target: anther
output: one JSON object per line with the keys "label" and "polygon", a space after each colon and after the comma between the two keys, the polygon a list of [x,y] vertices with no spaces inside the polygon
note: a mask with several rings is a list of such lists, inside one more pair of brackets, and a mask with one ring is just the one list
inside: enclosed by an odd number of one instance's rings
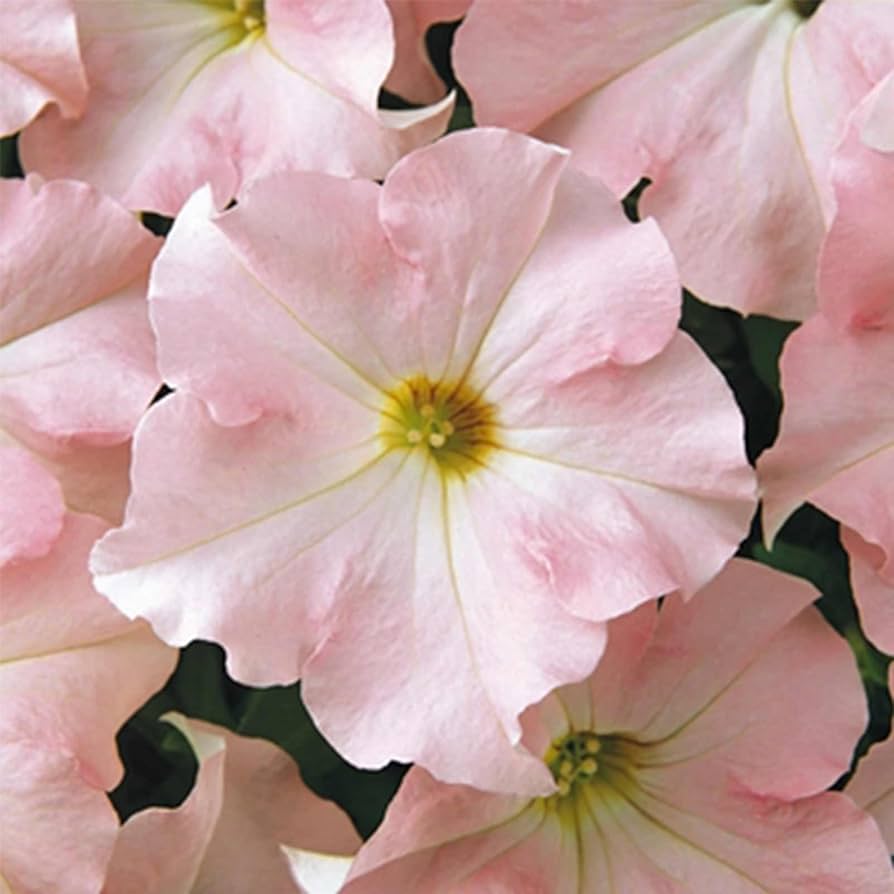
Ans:
{"label": "anther", "polygon": [[581,771],[585,774],[590,775],[594,774],[598,770],[598,765],[595,759],[591,758],[586,758],[581,762],[580,767]]}
{"label": "anther", "polygon": [[252,31],[261,27],[262,21],[256,17],[248,15],[243,20],[243,25],[247,31]]}
{"label": "anther", "polygon": [[440,426],[443,433],[448,437],[454,433],[455,429],[453,424],[448,420],[443,421]]}
{"label": "anther", "polygon": [[563,797],[569,793],[570,789],[570,783],[564,778],[560,778],[557,783],[558,794]]}
{"label": "anther", "polygon": [[428,439],[429,443],[432,447],[437,448],[443,447],[447,440],[445,435],[439,432],[430,432]]}
{"label": "anther", "polygon": [[585,748],[587,752],[591,754],[595,754],[599,752],[600,748],[600,741],[596,738],[588,738],[585,743]]}
{"label": "anther", "polygon": [[559,769],[559,773],[561,777],[567,777],[571,776],[574,770],[574,764],[569,760],[564,760],[560,765]]}
{"label": "anther", "polygon": [[423,418],[429,419],[433,417],[435,412],[433,405],[428,402],[421,407],[419,411]]}
{"label": "anther", "polygon": [[407,431],[407,439],[410,444],[417,444],[421,442],[423,438],[422,432],[416,429],[411,429]]}

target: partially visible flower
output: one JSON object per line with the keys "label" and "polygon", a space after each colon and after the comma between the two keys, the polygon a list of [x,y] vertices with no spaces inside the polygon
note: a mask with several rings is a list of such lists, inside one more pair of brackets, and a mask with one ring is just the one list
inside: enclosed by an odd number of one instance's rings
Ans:
{"label": "partially visible flower", "polygon": [[[129,621],[93,590],[87,568],[89,550],[108,525],[93,516],[65,512],[58,487],[54,492],[49,473],[25,452],[10,447],[0,451],[0,482],[14,479],[6,463],[15,463],[15,474],[27,470],[30,485],[3,491],[4,515],[30,520],[11,539],[4,527],[1,552],[6,561],[0,568],[0,808],[4,828],[0,840],[0,878],[18,894],[98,894],[119,823],[105,792],[115,787],[123,773],[114,739],[121,725],[164,681],[173,668],[177,653],[156,639],[145,623]],[[35,495],[40,508],[39,521],[33,514]]]}
{"label": "partially visible flower", "polygon": [[[871,747],[869,753],[861,759],[854,775],[845,789],[848,795],[872,815],[880,827],[889,851],[894,855],[894,733],[886,740]],[[889,689],[894,696],[894,664],[889,670]]]}
{"label": "partially visible flower", "polygon": [[851,584],[854,598],[859,610],[862,628],[866,635],[879,649],[894,656],[894,574],[883,575],[882,569],[886,564],[886,554],[882,548],[865,540],[852,529],[844,527],[841,533],[841,540],[849,555]]}
{"label": "partially visible flower", "polygon": [[894,580],[894,387],[894,266],[889,221],[894,193],[894,73],[865,97],[855,110],[833,164],[838,209],[823,250],[818,282],[822,310],[787,339],[779,365],[784,402],[778,441],[757,462],[763,497],[764,531],[771,540],[790,513],[806,499],[842,522],[885,553],[877,571],[890,582]]}
{"label": "partially visible flower", "polygon": [[620,197],[647,176],[652,182],[640,200],[640,210],[657,218],[679,261],[683,283],[705,300],[749,312],[803,320],[815,309],[814,279],[818,250],[834,205],[826,167],[853,104],[894,67],[894,4],[877,0],[768,0],[691,0],[687,2],[592,0],[586,2],[509,4],[505,0],[475,0],[457,34],[453,51],[458,78],[470,93],[477,121],[527,131],[573,149],[575,163],[603,178]]}
{"label": "partially visible flower", "polygon": [[0,444],[30,450],[61,483],[68,508],[99,514],[113,522],[121,517],[128,484],[129,442],[138,420],[160,384],[146,302],[147,272],[160,244],[131,213],[90,186],[70,181],[43,182],[33,175],[25,180],[0,180],[0,215],[4,221],[0,241],[0,436]]}
{"label": "partially visible flower", "polygon": [[[355,853],[361,842],[348,817],[337,806],[316,796],[301,780],[297,766],[288,754],[266,740],[240,736],[220,727],[171,713],[162,718],[176,727],[187,738],[200,764],[193,790],[181,806],[175,809],[152,808],[136,813],[127,820],[119,833],[102,894],[188,894],[192,892],[262,892],[266,894],[295,894],[296,887],[280,843],[332,854],[333,858]],[[318,894],[314,889],[297,888],[304,894]]]}
{"label": "partially visible flower", "polygon": [[604,621],[679,587],[691,593],[718,571],[746,532],[754,505],[754,476],[744,457],[741,417],[724,379],[687,335],[676,330],[681,295],[672,259],[654,221],[632,226],[602,185],[567,167],[563,151],[510,132],[483,129],[456,133],[402,160],[383,184],[287,172],[254,182],[234,209],[217,214],[207,190],[196,194],[178,218],[153,271],[150,300],[164,378],[178,390],[148,412],[135,438],[132,496],[124,526],[104,539],[92,557],[97,586],[130,616],[147,617],[165,641],[181,645],[198,636],[224,644],[232,677],[258,686],[303,679],[303,696],[326,737],[357,766],[379,766],[393,758],[420,762],[452,781],[515,787],[521,774],[535,793],[550,788],[541,764],[516,750],[519,712],[557,686],[591,673],[604,643]]}
{"label": "partially visible flower", "polygon": [[395,53],[393,65],[384,86],[390,91],[412,102],[421,103],[433,102],[441,98],[445,91],[445,86],[431,64],[426,47],[426,31],[436,23],[454,21],[463,17],[472,0],[386,0],[393,19],[395,42]]}
{"label": "partially visible flower", "polygon": [[23,133],[19,146],[24,167],[51,177],[73,177],[101,187],[129,207],[175,215],[192,191],[210,182],[219,208],[235,197],[244,182],[280,167],[293,167],[350,176],[381,177],[406,152],[439,136],[445,128],[454,102],[451,96],[431,108],[408,111],[378,111],[377,95],[392,63],[394,50],[391,18],[384,0],[236,0],[192,2],[74,0],[91,96],[84,116],[71,122],[51,110]]}
{"label": "partially visible flower", "polygon": [[76,117],[83,111],[87,96],[87,82],[81,60],[72,0],[3,0],[0,6],[0,136],[10,135],[26,126],[49,103],[58,104],[61,115],[66,118]]}
{"label": "partially visible flower", "polygon": [[823,792],[845,769],[867,718],[861,684],[848,646],[809,604],[816,594],[806,583],[744,560],[735,560],[689,604],[673,595],[658,610],[651,604],[611,623],[606,654],[590,681],[562,688],[526,713],[524,745],[542,756],[555,781],[555,793],[540,799],[494,795],[434,781],[423,769],[411,769],[376,833],[358,853],[343,890],[347,894],[417,891],[432,894],[543,894],[688,894],[694,892],[801,894],[890,894],[894,880],[888,854],[874,822],[842,794]]}

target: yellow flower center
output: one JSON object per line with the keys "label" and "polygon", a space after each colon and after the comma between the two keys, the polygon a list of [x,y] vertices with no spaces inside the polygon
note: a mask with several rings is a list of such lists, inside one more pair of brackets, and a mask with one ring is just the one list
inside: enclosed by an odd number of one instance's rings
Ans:
{"label": "yellow flower center", "polygon": [[264,6],[264,0],[233,0],[233,5],[238,16],[241,16],[241,23],[246,32],[250,33],[263,28],[265,23]]}
{"label": "yellow flower center", "polygon": [[599,737],[592,731],[571,733],[551,744],[544,758],[556,782],[558,789],[557,795],[562,798],[570,794],[577,784],[591,781],[597,774],[600,767],[598,756],[603,747]]}
{"label": "yellow flower center", "polygon": [[432,383],[424,376],[414,376],[403,381],[390,391],[382,408],[381,437],[388,448],[425,450],[442,471],[463,477],[484,466],[488,453],[497,446],[495,438],[495,410],[466,384]]}

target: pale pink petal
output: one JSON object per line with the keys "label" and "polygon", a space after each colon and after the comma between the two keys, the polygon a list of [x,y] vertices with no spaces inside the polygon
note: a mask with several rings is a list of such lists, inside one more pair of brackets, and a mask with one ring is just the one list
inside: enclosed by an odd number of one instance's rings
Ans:
{"label": "pale pink petal", "polygon": [[[374,426],[383,391],[402,370],[390,371],[389,361],[397,346],[393,332],[401,311],[391,305],[412,288],[412,275],[393,260],[377,219],[378,187],[372,183],[289,173],[267,178],[245,194],[238,208],[216,217],[208,192],[197,194],[184,208],[152,274],[150,311],[159,337],[159,365],[166,380],[198,395],[211,406],[215,420],[228,425],[249,422],[263,412],[300,412],[310,386],[332,393],[333,417],[341,416],[339,428],[348,427],[367,406],[370,425]],[[404,339],[409,357],[401,363],[417,367],[418,350]],[[327,208],[328,222],[320,223],[319,208]],[[197,345],[194,331],[205,335]]]}
{"label": "pale pink petal", "polygon": [[894,69],[894,10],[883,0],[825,0],[806,24],[794,36],[787,65],[788,95],[792,116],[828,222],[836,205],[829,165],[832,154],[846,132],[848,116],[874,86]]}
{"label": "pale pink petal", "polygon": [[0,566],[18,559],[33,559],[46,554],[52,547],[62,530],[64,507],[61,490],[58,483],[29,453],[14,446],[0,446],[0,492],[3,496],[0,506]]}
{"label": "pale pink petal", "polygon": [[[588,96],[538,129],[539,136],[572,147],[576,163],[603,176],[619,196],[625,194],[644,175],[653,181],[640,200],[641,215],[655,215],[675,252],[684,284],[703,299],[749,313],[763,313],[792,318],[805,318],[816,305],[812,276],[823,230],[820,207],[786,108],[785,60],[797,17],[776,4],[746,7],[717,20]],[[627,137],[606,139],[620,132]]]}
{"label": "pale pink petal", "polygon": [[[477,121],[529,131],[594,88],[610,81],[618,72],[630,69],[701,27],[741,6],[740,0],[697,0],[683,4],[659,5],[650,0],[630,0],[622,4],[593,0],[586,4],[507,4],[501,0],[475,0],[454,40],[454,60],[460,78],[473,97]],[[513,65],[510,71],[500,49],[511,46]]]}
{"label": "pale pink petal", "polygon": [[87,94],[87,83],[80,56],[74,10],[70,0],[42,0],[41,4],[29,0],[5,0],[0,7],[0,98],[0,135],[9,135],[23,128],[49,103],[57,103],[65,117],[73,117],[82,113]]}
{"label": "pale pink petal", "polygon": [[0,571],[0,753],[4,826],[1,874],[16,890],[36,894],[98,891],[119,823],[104,792],[116,786],[123,772],[114,737],[123,723],[164,681],[175,665],[176,653],[159,642],[143,623],[132,624],[92,589],[87,568],[88,551],[107,526],[95,518],[68,513],[60,535],[45,555],[12,563]]}
{"label": "pale pink petal", "polygon": [[[868,754],[863,757],[858,764],[856,772],[846,787],[846,793],[871,814],[878,824],[889,850],[894,854],[894,736],[890,736],[887,740],[872,746]],[[889,670],[889,687],[894,693],[894,664]]]}
{"label": "pale pink petal", "polygon": [[188,740],[198,762],[198,768],[193,788],[184,802],[176,809],[148,808],[133,815],[121,826],[105,876],[102,894],[188,894],[195,890],[206,850],[215,832],[224,798],[225,742],[221,736],[190,729],[183,717],[168,715],[164,718],[177,726]]}
{"label": "pale pink petal", "polygon": [[383,0],[354,0],[336,5],[290,0],[267,0],[264,26],[247,31],[237,10],[205,4],[159,4],[148,0],[111,6],[95,0],[80,0],[77,6],[86,69],[92,88],[86,115],[73,123],[49,112],[24,134],[20,146],[24,166],[50,176],[74,176],[100,186],[131,207],[175,214],[193,190],[210,181],[219,206],[227,203],[246,181],[283,166],[378,178],[404,153],[440,135],[452,110],[452,96],[433,107],[410,114],[380,115],[375,107],[378,91],[392,62],[393,46],[390,17]]}
{"label": "pale pink petal", "polygon": [[176,653],[159,642],[143,623],[131,623],[93,590],[87,568],[88,551],[107,526],[93,517],[68,514],[62,533],[49,553],[41,557],[12,564],[3,569],[0,626],[2,633],[2,670],[0,674],[0,741],[29,741],[72,751],[78,757],[85,781],[100,789],[112,789],[123,772],[114,740],[120,726],[165,680],[175,664]]}
{"label": "pale pink petal", "polygon": [[843,526],[841,533],[841,540],[848,553],[850,561],[850,576],[853,595],[859,611],[862,629],[877,647],[890,654],[894,654],[894,581],[881,575],[880,570],[885,563],[885,553],[880,547],[865,540],[854,530]]}
{"label": "pale pink petal", "polygon": [[[381,455],[375,444],[375,417],[363,431],[333,396],[313,394],[308,388],[307,418],[269,415],[248,426],[222,428],[214,424],[200,401],[180,392],[155,405],[144,418],[135,437],[132,476],[137,485],[129,503],[126,524],[103,539],[91,558],[97,583],[128,616],[147,616],[164,640],[180,646],[197,637],[216,639],[228,649],[229,670],[240,680],[257,685],[293,682],[320,639],[329,612],[342,585],[342,562],[353,553],[357,530],[378,527],[377,500],[402,467],[399,454]],[[161,513],[166,519],[164,526],[151,523]],[[245,612],[256,620],[245,625]]]}
{"label": "pale pink petal", "polygon": [[653,181],[639,202],[642,213],[656,215],[678,258],[684,284],[706,300],[745,311],[802,319],[815,308],[813,272],[831,202],[826,165],[852,106],[894,66],[894,10],[872,0],[829,0],[806,22],[786,3],[692,2],[659,9],[651,2],[570,4],[560,7],[531,4],[525,7],[478,0],[457,33],[455,55],[458,77],[470,92],[478,123],[514,126],[573,149],[574,163],[602,177],[619,197],[644,176]]}
{"label": "pale pink petal", "polygon": [[384,85],[386,89],[412,102],[419,103],[435,102],[444,94],[445,86],[436,73],[429,59],[425,43],[425,35],[429,28],[436,23],[453,21],[461,19],[471,4],[471,0],[387,0],[393,22],[395,43],[395,56],[393,64]]}
{"label": "pale pink petal", "polygon": [[[505,849],[528,840],[541,824],[542,813],[528,808],[527,799],[511,796],[489,795],[468,787],[443,785],[420,768],[413,768],[404,780],[376,834],[360,851],[353,864],[344,890],[353,894],[408,890],[464,890],[455,886]],[[450,848],[453,841],[468,842],[465,848]],[[481,830],[490,830],[491,835],[478,838]]]}
{"label": "pale pink petal", "polygon": [[864,142],[864,129],[875,121],[894,120],[894,73],[878,85],[858,106],[849,121],[847,133],[832,160],[831,177],[837,204],[837,211],[823,246],[818,275],[820,306],[823,313],[839,327],[872,328],[894,325],[894,256],[890,244],[890,219],[891,203],[894,198],[894,145],[884,152]]}
{"label": "pale pink petal", "polygon": [[418,341],[424,370],[432,381],[456,378],[467,372],[497,311],[545,229],[560,176],[567,163],[567,155],[560,150],[505,131],[478,129],[454,134],[397,165],[389,175],[380,198],[381,223],[396,255],[417,271],[416,293],[398,297],[398,309],[405,302],[403,330]]}
{"label": "pale pink petal", "polygon": [[14,431],[33,432],[63,441],[74,439],[99,446],[124,443],[159,384],[154,361],[154,346],[145,303],[145,276],[159,244],[131,213],[85,184],[63,181],[41,184],[31,177],[25,181],[8,180],[0,182],[0,210],[6,223],[0,243],[0,259],[5,273],[0,282],[0,324],[4,333],[0,351],[0,424]]}
{"label": "pale pink petal", "polygon": [[286,856],[281,852],[280,841],[337,855],[353,854],[361,842],[346,815],[335,805],[316,796],[302,782],[293,759],[267,740],[241,737],[215,726],[171,713],[164,718],[186,735],[200,763],[194,789],[181,807],[174,810],[155,808],[134,815],[122,828],[102,894],[170,894],[195,891],[256,890],[271,894],[290,894],[295,890]]}
{"label": "pale pink petal", "polygon": [[[476,498],[476,509],[486,517],[505,514],[504,526],[518,533],[514,567],[505,572],[514,578],[527,572],[541,575],[555,591],[556,598],[581,616],[603,619],[620,614],[652,595],[681,587],[691,593],[709,579],[730,555],[749,523],[753,502],[753,474],[743,460],[741,416],[728,399],[727,384],[687,336],[677,333],[666,350],[647,364],[626,368],[612,364],[565,378],[549,361],[528,365],[524,359],[492,385],[487,394],[501,411],[501,437],[506,449],[492,460],[495,471],[504,479]],[[701,544],[698,556],[692,556],[692,537]],[[592,588],[593,579],[601,581],[597,591]],[[574,551],[563,546],[574,541]]]}
{"label": "pale pink petal", "polygon": [[771,541],[789,514],[806,500],[812,503],[858,531],[866,539],[881,546],[887,556],[882,574],[894,574],[894,407],[890,384],[894,377],[894,330],[886,328],[839,331],[821,316],[813,317],[787,340],[780,362],[781,380],[785,403],[776,444],[759,459],[758,470],[763,496],[764,532]]}
{"label": "pale pink petal", "polygon": [[[323,733],[349,760],[362,766],[381,766],[390,758],[418,761],[449,781],[468,781],[483,788],[543,793],[552,789],[552,779],[525,752],[511,748],[521,737],[516,715],[563,679],[578,679],[591,672],[604,642],[603,626],[582,621],[558,610],[554,601],[537,586],[515,587],[503,575],[504,566],[481,536],[482,519],[474,513],[464,488],[444,485],[433,468],[407,469],[379,511],[376,538],[355,545],[367,555],[388,557],[359,579],[346,581],[338,624],[305,667],[301,694]],[[402,581],[409,581],[412,590],[394,598]],[[474,725],[457,724],[457,717],[475,716]],[[390,546],[396,541],[407,545],[399,552]]]}
{"label": "pale pink petal", "polygon": [[47,748],[37,743],[3,741],[0,745],[0,807],[3,817],[3,832],[0,836],[0,890],[17,894],[95,894],[99,892],[118,829],[118,818],[104,791],[85,783],[78,758],[66,749]]}

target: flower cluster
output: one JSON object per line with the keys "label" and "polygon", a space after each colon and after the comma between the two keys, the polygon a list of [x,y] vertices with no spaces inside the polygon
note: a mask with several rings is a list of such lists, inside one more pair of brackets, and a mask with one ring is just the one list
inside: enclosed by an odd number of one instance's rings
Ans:
{"label": "flower cluster", "polygon": [[747,894],[894,893],[894,736],[890,736],[894,627],[894,4],[889,0],[508,3],[496,0],[3,0],[0,112],[4,178],[0,183],[0,805],[0,890],[21,894],[573,894]]}

